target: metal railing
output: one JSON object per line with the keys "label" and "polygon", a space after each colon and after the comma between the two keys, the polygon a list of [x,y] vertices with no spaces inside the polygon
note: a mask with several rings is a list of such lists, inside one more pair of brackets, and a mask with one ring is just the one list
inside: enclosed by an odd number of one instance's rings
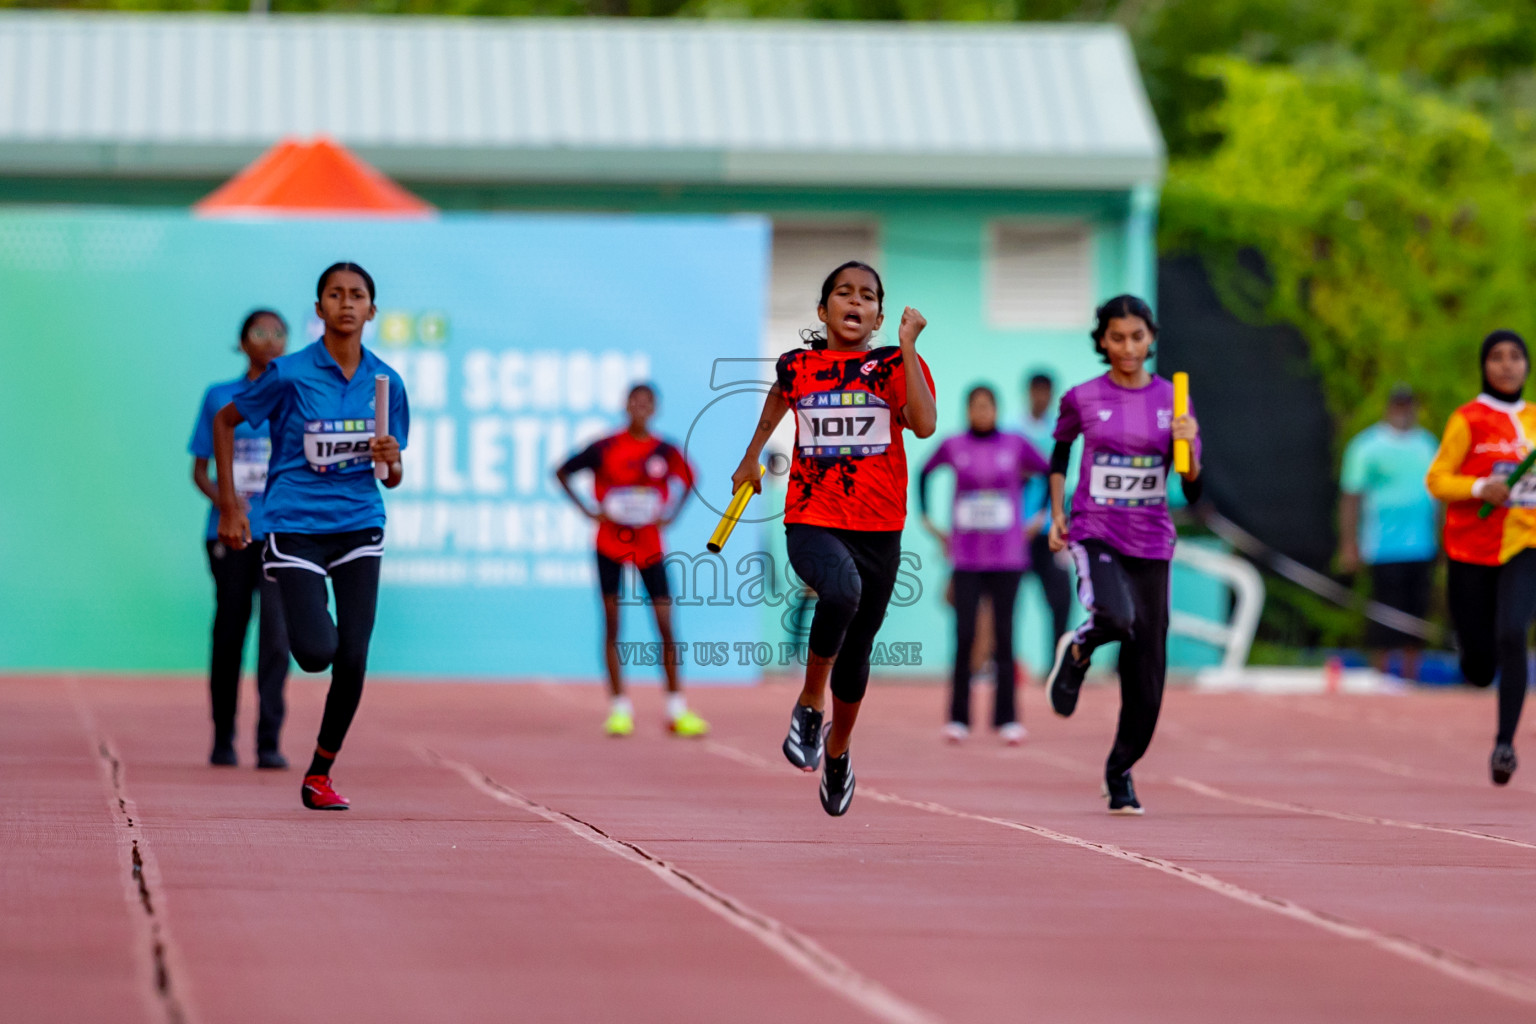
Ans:
{"label": "metal railing", "polygon": [[1242,669],[1246,664],[1259,622],[1265,598],[1265,586],[1259,571],[1246,559],[1188,543],[1176,546],[1173,562],[1220,580],[1233,592],[1232,613],[1226,622],[1176,610],[1170,613],[1169,632],[1210,644],[1224,651],[1219,669],[1226,671]]}

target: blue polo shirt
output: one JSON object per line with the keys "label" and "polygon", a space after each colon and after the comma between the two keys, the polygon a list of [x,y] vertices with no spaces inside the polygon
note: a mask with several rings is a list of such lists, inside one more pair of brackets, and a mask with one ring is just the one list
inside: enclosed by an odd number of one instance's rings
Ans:
{"label": "blue polo shirt", "polygon": [[[268,427],[265,422],[237,424],[234,434],[234,478],[237,492],[248,504],[252,538],[258,540],[264,537],[265,531],[262,516],[264,492],[271,447]],[[249,381],[243,375],[237,379],[211,386],[205,392],[189,446],[189,453],[197,458],[213,460],[213,419]],[[217,540],[218,509],[211,503],[206,529],[206,540]]]}
{"label": "blue polo shirt", "polygon": [[389,427],[404,450],[409,431],[409,410],[404,384],[399,374],[364,346],[359,366],[349,382],[320,340],[301,350],[273,361],[263,375],[236,393],[235,407],[248,422],[269,422],[272,448],[263,512],[264,528],[269,532],[324,534],[384,527],[385,507],[366,446],[374,430],[375,375],[386,374],[390,380]]}
{"label": "blue polo shirt", "polygon": [[1419,426],[1403,432],[1382,421],[1368,428],[1355,437],[1346,448],[1341,477],[1341,491],[1361,497],[1359,549],[1367,565],[1434,560],[1437,552],[1437,504],[1425,489],[1425,477],[1439,447],[1434,436]]}
{"label": "blue polo shirt", "polygon": [[[1019,430],[1048,462],[1055,446],[1054,433],[1057,419],[1054,413],[1048,410],[1044,416],[1037,419],[1026,413]],[[1021,516],[1027,522],[1049,505],[1048,475],[1031,476],[1025,485]]]}

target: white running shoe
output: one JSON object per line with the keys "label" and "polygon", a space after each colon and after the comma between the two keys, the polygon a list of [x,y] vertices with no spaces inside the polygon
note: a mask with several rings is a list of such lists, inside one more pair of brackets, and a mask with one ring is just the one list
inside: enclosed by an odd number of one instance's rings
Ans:
{"label": "white running shoe", "polygon": [[943,727],[942,734],[945,740],[952,745],[960,744],[970,736],[970,729],[964,722],[953,721],[948,723]]}
{"label": "white running shoe", "polygon": [[1001,726],[998,730],[999,737],[1003,743],[1009,746],[1018,746],[1022,744],[1028,734],[1023,724],[1018,722],[1012,722]]}

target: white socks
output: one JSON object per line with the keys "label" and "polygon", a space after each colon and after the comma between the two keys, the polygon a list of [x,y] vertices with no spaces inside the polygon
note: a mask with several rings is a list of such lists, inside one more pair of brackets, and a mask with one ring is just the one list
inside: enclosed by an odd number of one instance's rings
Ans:
{"label": "white socks", "polygon": [[[668,720],[675,721],[683,716],[687,711],[686,699],[682,693],[676,693],[667,695],[666,708],[666,713]],[[610,698],[610,713],[624,713],[632,716],[634,712],[630,699],[626,696],[616,696]]]}

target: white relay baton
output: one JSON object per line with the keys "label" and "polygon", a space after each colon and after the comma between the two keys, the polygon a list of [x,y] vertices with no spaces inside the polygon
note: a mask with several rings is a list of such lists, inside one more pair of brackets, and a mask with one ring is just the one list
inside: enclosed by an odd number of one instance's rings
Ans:
{"label": "white relay baton", "polygon": [[[382,438],[389,435],[389,377],[383,373],[375,376],[375,438]],[[374,467],[374,474],[377,480],[382,481],[388,479],[390,468],[386,462],[378,461]]]}

